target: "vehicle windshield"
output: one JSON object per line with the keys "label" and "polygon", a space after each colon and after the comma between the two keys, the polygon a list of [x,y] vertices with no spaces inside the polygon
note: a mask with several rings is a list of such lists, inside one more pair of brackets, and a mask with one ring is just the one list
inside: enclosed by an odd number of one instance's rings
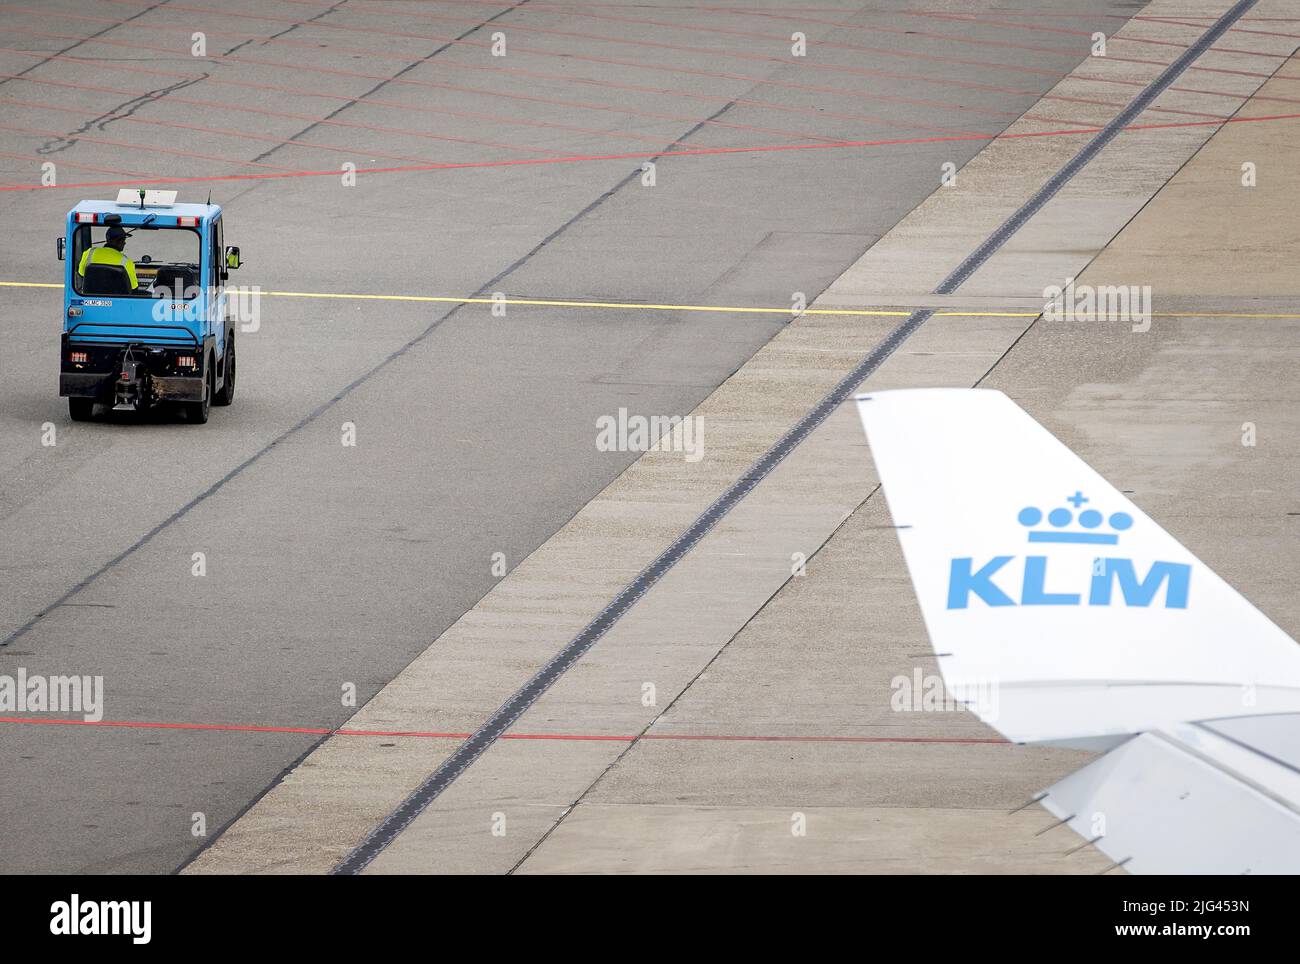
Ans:
{"label": "vehicle windshield", "polygon": [[128,236],[121,254],[134,268],[137,286],[132,290],[123,259],[114,254],[94,254],[106,249],[107,225],[79,225],[73,235],[73,286],[79,295],[112,295],[120,297],[162,297],[191,299],[198,295],[201,238],[198,230],[171,226],[156,228],[145,226],[125,226]]}

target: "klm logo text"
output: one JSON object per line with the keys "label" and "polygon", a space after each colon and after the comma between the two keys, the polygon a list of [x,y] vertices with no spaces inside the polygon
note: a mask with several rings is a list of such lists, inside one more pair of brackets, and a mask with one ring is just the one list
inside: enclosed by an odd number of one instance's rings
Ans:
{"label": "klm logo text", "polygon": [[[1016,556],[997,556],[977,567],[972,557],[951,559],[947,609],[967,609],[973,596],[989,606],[1110,606],[1119,598],[1129,607],[1150,607],[1163,586],[1165,609],[1186,609],[1192,568],[1188,564],[1157,561],[1141,576],[1130,558],[1103,557],[1093,559],[1089,584],[1076,586],[1078,592],[1047,592],[1046,585],[1048,557],[1040,555],[1025,556],[1018,600],[1008,593],[1007,588],[993,579]],[[1082,509],[1092,501],[1079,490],[1064,499],[1072,508],[1058,507],[1046,513],[1035,505],[1021,508],[1016,519],[1027,531],[1028,543],[1086,546],[1116,546],[1121,536],[1133,527],[1135,520],[1128,512],[1119,511],[1106,515],[1094,508]]]}
{"label": "klm logo text", "polygon": [[1191,568],[1188,564],[1159,561],[1152,563],[1146,573],[1140,576],[1132,560],[1125,558],[1103,558],[1095,561],[1088,586],[1081,586],[1079,592],[1048,592],[1045,588],[1048,558],[1044,556],[1026,556],[1018,600],[993,580],[996,574],[1016,557],[1007,555],[995,557],[977,568],[972,557],[951,559],[947,609],[967,609],[973,596],[989,606],[1109,606],[1121,599],[1125,606],[1148,607],[1154,602],[1160,589],[1164,587],[1164,607],[1171,609],[1186,609],[1188,600]]}

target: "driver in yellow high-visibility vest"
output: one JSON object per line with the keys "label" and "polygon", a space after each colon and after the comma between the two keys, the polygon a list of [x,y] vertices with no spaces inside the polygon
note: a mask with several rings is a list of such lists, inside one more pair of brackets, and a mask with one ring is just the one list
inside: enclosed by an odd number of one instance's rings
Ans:
{"label": "driver in yellow high-visibility vest", "polygon": [[120,225],[112,225],[107,229],[105,246],[89,248],[83,255],[78,266],[78,274],[84,278],[88,264],[114,265],[124,267],[132,290],[139,288],[134,263],[124,255],[127,233]]}

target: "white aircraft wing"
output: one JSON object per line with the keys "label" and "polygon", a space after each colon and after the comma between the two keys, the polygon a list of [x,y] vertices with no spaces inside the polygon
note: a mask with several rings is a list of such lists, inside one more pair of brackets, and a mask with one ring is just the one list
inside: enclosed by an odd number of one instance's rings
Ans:
{"label": "white aircraft wing", "polygon": [[1300,646],[1005,395],[995,391],[938,389],[860,395],[858,407],[938,662],[951,693],[1009,739],[1113,750],[1051,788],[1042,803],[1130,871],[1151,872],[1300,870]]}

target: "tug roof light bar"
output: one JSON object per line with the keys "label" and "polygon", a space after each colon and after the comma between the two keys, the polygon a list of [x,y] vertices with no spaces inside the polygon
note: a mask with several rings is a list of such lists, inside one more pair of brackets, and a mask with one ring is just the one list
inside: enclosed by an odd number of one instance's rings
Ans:
{"label": "tug roof light bar", "polygon": [[133,188],[121,188],[118,193],[116,200],[117,205],[129,205],[143,207],[169,207],[175,204],[179,192],[175,191],[154,190]]}

